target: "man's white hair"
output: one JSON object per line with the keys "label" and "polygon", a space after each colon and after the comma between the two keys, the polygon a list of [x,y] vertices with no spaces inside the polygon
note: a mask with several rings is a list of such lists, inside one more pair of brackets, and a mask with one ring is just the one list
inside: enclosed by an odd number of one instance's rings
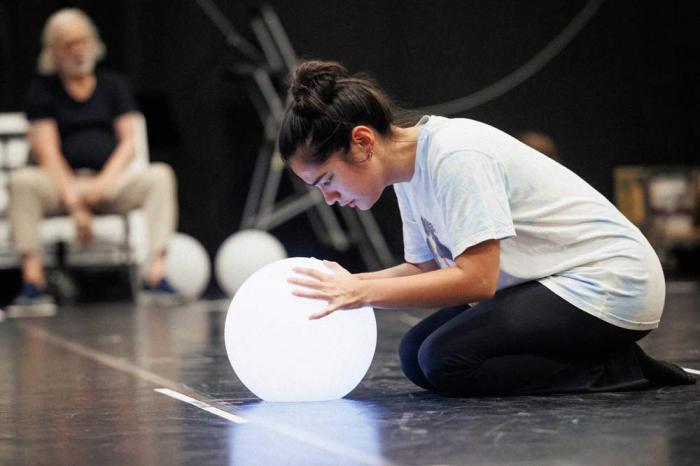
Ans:
{"label": "man's white hair", "polygon": [[58,30],[63,25],[77,21],[82,21],[87,27],[90,32],[92,50],[96,61],[102,60],[106,53],[106,49],[104,44],[101,40],[97,29],[90,17],[81,10],[76,8],[64,8],[52,14],[47,20],[44,26],[41,36],[42,49],[39,56],[37,67],[39,73],[45,75],[50,75],[57,71],[56,65],[52,51],[52,48],[55,42]]}

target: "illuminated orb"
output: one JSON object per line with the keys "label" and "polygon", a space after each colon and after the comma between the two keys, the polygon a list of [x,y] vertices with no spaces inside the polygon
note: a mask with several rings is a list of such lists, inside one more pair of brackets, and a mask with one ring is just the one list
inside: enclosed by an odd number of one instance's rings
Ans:
{"label": "illuminated orb", "polygon": [[244,385],[259,398],[268,401],[322,401],[342,398],[357,386],[367,372],[375,353],[377,332],[374,312],[371,307],[337,311],[319,320],[308,320],[311,314],[321,311],[326,305],[325,301],[292,296],[291,291],[299,286],[287,283],[287,278],[296,274],[291,270],[298,266],[315,268],[328,273],[333,272],[317,259],[296,257],[277,261],[258,270],[241,286],[230,304],[225,325],[225,343],[228,356],[235,373]]}
{"label": "illuminated orb", "polygon": [[282,243],[269,233],[259,230],[244,230],[236,233],[227,238],[217,252],[215,259],[215,274],[218,284],[229,296],[233,296],[242,285],[248,277],[264,266],[278,260],[286,258],[287,254]]}

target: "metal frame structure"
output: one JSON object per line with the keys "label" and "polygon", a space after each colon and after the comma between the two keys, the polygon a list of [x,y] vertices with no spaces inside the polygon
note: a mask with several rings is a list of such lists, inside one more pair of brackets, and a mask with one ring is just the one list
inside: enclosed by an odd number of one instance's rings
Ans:
{"label": "metal frame structure", "polygon": [[246,86],[264,128],[263,136],[250,186],[244,207],[241,229],[253,228],[263,230],[270,230],[303,213],[308,215],[315,235],[321,243],[341,252],[356,246],[368,270],[372,270],[393,265],[395,261],[371,211],[360,211],[345,207],[333,207],[326,204],[321,193],[305,184],[295,176],[290,177],[294,193],[278,201],[280,184],[285,173],[289,174],[277,148],[277,135],[284,113],[284,95],[278,86],[281,78],[293,70],[297,62],[297,57],[279,18],[270,6],[264,5],[252,11],[250,18],[251,28],[259,45],[261,52],[239,35],[228,20],[210,0],[195,0],[227,39],[227,43],[244,55],[251,62],[235,66],[232,73],[245,79]]}

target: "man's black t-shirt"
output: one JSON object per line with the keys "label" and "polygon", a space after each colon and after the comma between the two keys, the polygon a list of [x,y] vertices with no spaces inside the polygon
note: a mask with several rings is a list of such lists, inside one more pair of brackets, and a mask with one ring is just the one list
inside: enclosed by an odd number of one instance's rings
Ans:
{"label": "man's black t-shirt", "polygon": [[92,96],[82,103],[69,96],[57,75],[37,77],[31,86],[26,105],[26,113],[29,120],[51,118],[56,121],[60,135],[62,152],[72,169],[89,168],[97,171],[101,169],[115,148],[117,143],[113,125],[115,118],[125,113],[136,109],[134,99],[121,78],[110,72],[99,70],[96,74],[96,86]]}

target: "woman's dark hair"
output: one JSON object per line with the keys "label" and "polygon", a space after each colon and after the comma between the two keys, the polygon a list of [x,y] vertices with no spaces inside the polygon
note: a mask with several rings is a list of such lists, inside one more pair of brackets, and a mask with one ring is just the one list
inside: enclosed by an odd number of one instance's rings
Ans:
{"label": "woman's dark hair", "polygon": [[352,129],[358,125],[366,125],[371,127],[383,136],[389,136],[394,118],[394,106],[391,100],[369,77],[359,74],[351,75],[341,63],[325,61],[302,61],[297,67],[290,77],[289,90],[289,100],[279,134],[279,149],[285,162],[301,147],[305,163],[323,164],[333,152],[340,150],[342,154],[347,154],[350,148]]}

